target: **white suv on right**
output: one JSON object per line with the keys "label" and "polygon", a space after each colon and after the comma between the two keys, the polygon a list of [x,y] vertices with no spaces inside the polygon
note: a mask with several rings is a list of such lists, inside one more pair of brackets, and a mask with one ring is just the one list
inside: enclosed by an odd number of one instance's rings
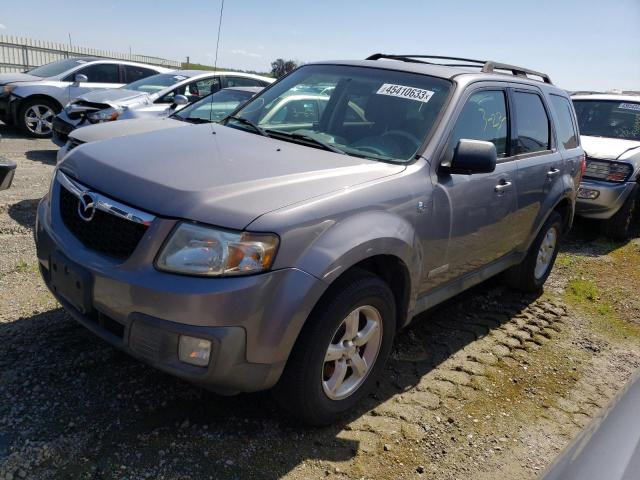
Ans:
{"label": "white suv on right", "polygon": [[575,213],[583,217],[602,220],[605,234],[615,240],[626,240],[631,234],[634,223],[638,218],[640,210],[640,96],[612,94],[581,94],[572,96],[580,131],[582,145],[585,151],[587,166],[578,195]]}

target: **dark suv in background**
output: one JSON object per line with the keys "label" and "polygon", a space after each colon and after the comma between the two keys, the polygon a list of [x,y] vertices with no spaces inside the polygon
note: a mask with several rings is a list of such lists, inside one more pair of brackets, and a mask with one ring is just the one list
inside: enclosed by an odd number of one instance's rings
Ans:
{"label": "dark suv in background", "polygon": [[[373,388],[392,347],[395,334],[417,314],[500,272],[511,287],[531,292],[541,289],[553,266],[560,238],[572,223],[576,194],[584,165],[572,104],[566,92],[554,86],[547,75],[510,65],[468,59],[377,54],[361,61],[330,61],[304,65],[257,95],[221,124],[201,124],[108,139],[76,146],[57,166],[49,194],[40,202],[36,228],[37,253],[43,278],[57,299],[79,322],[119,348],[164,371],[225,394],[272,388],[280,404],[308,423],[325,424],[342,415]],[[282,99],[300,92],[321,91],[327,102],[297,102],[291,115],[270,115]]]}

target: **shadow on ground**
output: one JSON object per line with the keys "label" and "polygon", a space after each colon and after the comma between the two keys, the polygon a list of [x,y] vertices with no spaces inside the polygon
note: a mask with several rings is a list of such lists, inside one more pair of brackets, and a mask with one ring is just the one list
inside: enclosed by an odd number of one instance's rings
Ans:
{"label": "shadow on ground", "polygon": [[56,159],[57,149],[52,149],[50,150],[30,150],[25,152],[25,155],[28,160],[35,161],[48,165],[56,165]]}
{"label": "shadow on ground", "polygon": [[605,255],[625,245],[634,239],[640,237],[640,215],[633,224],[632,234],[628,240],[624,241],[618,241],[612,240],[603,235],[602,230],[602,223],[598,221],[576,217],[571,231],[564,240],[561,246],[561,251],[577,255],[586,256],[598,256]]}
{"label": "shadow on ground", "polygon": [[38,203],[39,203],[40,199],[26,199],[10,205],[8,208],[8,214],[13,220],[22,226],[33,229],[35,225],[36,216]]}
{"label": "shadow on ground", "polygon": [[[358,453],[359,442],[338,436],[348,423],[373,410],[396,394],[411,391],[424,376],[456,352],[498,327],[529,306],[537,298],[508,291],[495,280],[491,280],[420,317],[407,329],[398,335],[390,362],[374,393],[349,417],[328,428],[309,429],[296,424],[275,406],[268,393],[222,397],[207,392],[154,370],[111,347],[74,322],[61,308],[0,325],[0,387],[6,399],[0,403],[0,425],[5,432],[4,443],[16,447],[28,439],[51,443],[59,453],[57,478],[118,478],[120,465],[124,465],[128,474],[148,472],[149,464],[154,466],[154,474],[172,477],[177,472],[188,472],[191,478],[279,478],[307,460],[347,461]],[[0,450],[0,466],[9,449]]]}

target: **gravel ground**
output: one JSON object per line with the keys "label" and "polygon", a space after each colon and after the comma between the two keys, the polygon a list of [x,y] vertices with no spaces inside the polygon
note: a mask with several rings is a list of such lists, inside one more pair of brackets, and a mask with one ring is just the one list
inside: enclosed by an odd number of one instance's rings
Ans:
{"label": "gravel ground", "polygon": [[387,371],[374,394],[352,416],[329,428],[303,429],[277,410],[268,393],[222,398],[153,370],[112,348],[75,323],[55,302],[38,276],[32,235],[37,201],[46,192],[55,161],[55,148],[49,141],[28,139],[0,124],[0,154],[19,162],[13,188],[0,193],[0,458],[0,479],[270,479],[349,478],[378,479],[414,478],[453,479],[535,478],[569,441],[619,391],[640,362],[640,304],[637,298],[640,267],[640,240],[615,245],[600,239],[591,224],[580,224],[568,239],[543,295],[525,296],[506,290],[497,279],[487,282],[414,321],[413,326],[399,334]]}

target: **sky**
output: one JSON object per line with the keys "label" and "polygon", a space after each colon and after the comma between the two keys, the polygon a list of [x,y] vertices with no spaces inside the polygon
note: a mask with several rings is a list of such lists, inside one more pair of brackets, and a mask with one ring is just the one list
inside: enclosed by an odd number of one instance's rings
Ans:
{"label": "sky", "polygon": [[[557,86],[571,90],[640,89],[640,0],[546,0],[434,1],[426,0],[384,1],[314,0],[225,0],[217,65],[228,68],[268,71],[272,60],[280,57],[305,62],[333,59],[361,59],[377,52],[401,54],[434,54],[493,60],[517,65],[548,73]],[[0,34],[67,43],[69,33],[74,44],[98,49],[144,54],[185,61],[187,55],[193,63],[214,64],[221,0],[108,0],[99,2],[94,0],[28,1],[0,0]]]}

